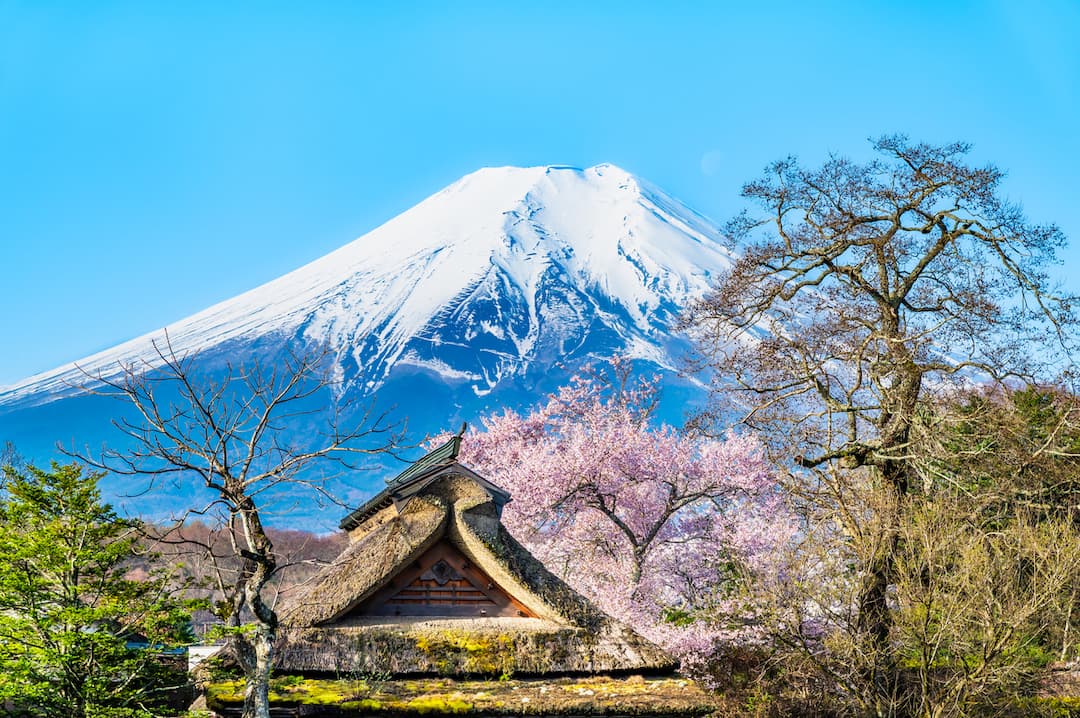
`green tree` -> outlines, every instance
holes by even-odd
[[[924,484],[952,484],[983,495],[988,511],[1009,512],[1019,506],[1042,515],[1053,515],[1080,521],[1080,405],[1080,399],[1065,388],[1029,385],[1019,388],[987,388],[962,392],[950,401],[942,401],[926,416],[917,443]]]
[[[139,581],[128,578],[140,539],[139,522],[119,517],[109,505],[102,503],[98,485],[102,473],[84,474],[80,464],[54,465],[47,471],[31,466],[21,469],[5,467],[0,498],[0,714],[20,716],[147,716],[168,698],[170,672],[183,680],[183,672],[170,671],[162,658],[163,649],[176,644],[186,626],[186,616],[162,577]],[[134,642],[145,643],[145,649],[132,648]]]

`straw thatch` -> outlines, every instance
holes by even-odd
[[[313,581],[311,587],[283,609],[276,665],[280,671],[314,673],[368,673],[464,675],[477,674],[579,674],[640,671],[660,672],[675,668],[672,660],[657,647],[605,613],[552,574],[507,533],[499,519],[506,494],[455,461],[456,447],[452,455],[408,477],[351,514],[351,545]],[[492,615],[439,615],[440,606],[422,606],[427,615],[392,615],[393,607],[379,605],[415,577],[431,578],[431,557],[436,554],[457,557],[456,570],[483,578],[484,605],[492,608]]]

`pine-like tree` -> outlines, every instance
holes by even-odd
[[[24,471],[5,467],[0,505],[0,711],[13,716],[150,716],[186,676],[183,669],[171,670],[163,655],[182,638],[188,622],[180,603],[172,597],[164,577],[131,580],[140,539],[139,522],[119,517],[110,505],[102,503],[98,485],[101,473],[84,474],[80,464],[54,465],[47,471],[29,465]]]

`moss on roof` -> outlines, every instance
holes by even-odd
[[[671,671],[675,664],[654,646],[633,634],[628,635],[607,629],[600,633],[532,619],[490,619],[485,622],[454,620],[438,620],[399,624],[377,624],[327,628],[294,629],[285,634],[278,651],[278,664],[292,671],[315,674],[387,672],[394,675],[495,676],[506,674],[542,675],[553,673],[587,674],[644,670]]]
[[[341,716],[403,716],[445,714],[500,716],[504,715],[593,716],[700,716],[713,714],[721,707],[717,698],[686,679],[635,676],[621,677],[559,678],[543,680],[506,679],[481,681],[426,678],[386,680],[373,673],[348,679],[316,680],[287,676],[273,679],[271,700],[276,716],[293,707],[298,715],[307,714],[311,706],[334,706]],[[229,681],[209,685],[206,702],[212,710],[227,716],[236,715],[243,701],[243,681]]]

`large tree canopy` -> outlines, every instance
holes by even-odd
[[[898,561],[916,510],[911,500],[928,478],[916,445],[919,414],[958,386],[1050,378],[1069,367],[1074,299],[1056,292],[1048,274],[1065,240],[1057,226],[1029,223],[1019,207],[1001,197],[1002,171],[965,164],[966,143],[933,146],[890,135],[872,143],[878,158],[864,164],[833,156],[816,168],[804,168],[792,157],[772,164],[763,177],[744,186],[743,195],[761,209],[759,214],[745,212],[729,223],[729,232],[746,249],[733,267],[686,316],[725,399],[739,389],[735,410],[765,438],[776,459],[791,471],[788,486],[806,512],[807,534],[825,542],[854,575],[854,655],[862,667],[857,680],[867,688],[866,706],[884,715],[900,693],[895,619]],[[703,427],[722,410],[732,412],[731,404],[701,418]]]
[[[992,166],[977,168],[962,163],[970,146],[960,143],[935,147],[892,136],[873,143],[881,158],[865,164],[834,156],[817,169],[805,169],[792,157],[772,164],[764,177],[745,186],[742,194],[762,208],[762,215],[742,214],[729,224],[729,232],[747,248],[734,267],[689,314],[689,323],[699,330],[700,346],[713,359],[722,381],[750,390],[747,422],[800,447],[798,462],[807,468],[842,459],[849,466],[874,465],[902,490],[909,478],[904,454],[916,403],[929,385],[958,375],[996,380],[1038,377],[1063,367],[1074,300],[1055,293],[1047,274],[1065,240],[1057,226],[1028,223],[1019,207],[998,197],[1003,173]],[[749,333],[760,341],[739,341]]]

